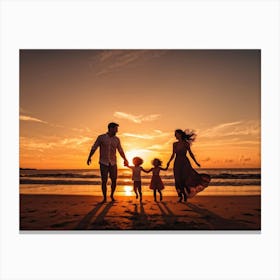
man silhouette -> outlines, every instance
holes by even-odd
[[[115,135],[118,131],[118,124],[113,122],[108,124],[108,132],[104,134],[98,136],[94,144],[93,144],[87,160],[87,164],[90,165],[91,163],[91,157],[99,146],[100,155],[99,158],[100,169],[102,184],[103,202],[106,202],[107,198],[107,185],[108,175],[110,176],[111,182],[111,194],[110,196],[112,201],[114,201],[114,193],[116,188],[117,174],[116,149],[124,160],[124,165],[128,165],[128,162],[121,146],[120,139]]]

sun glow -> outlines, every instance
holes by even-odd
[[[133,190],[132,186],[124,186],[124,191],[126,196],[131,196],[132,194],[132,190]]]
[[[151,159],[150,152],[149,150],[141,149],[137,149],[133,150],[126,152],[126,156],[129,162],[129,165],[133,165],[133,163],[132,161],[134,157],[139,157],[143,159],[144,163],[150,162]]]

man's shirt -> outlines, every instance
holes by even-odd
[[[120,154],[120,155],[124,155],[123,149],[122,149],[119,138],[116,136],[109,136],[106,132],[106,134],[99,135],[96,140],[91,149],[92,153],[94,153],[99,146],[100,150],[99,163],[109,166],[110,165],[116,165],[117,162],[116,157],[116,151],[117,149]]]

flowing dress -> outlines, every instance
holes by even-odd
[[[189,147],[189,143],[180,143],[176,143],[174,148],[175,150],[175,158],[173,170],[174,174],[175,182],[175,186],[178,193],[184,188],[187,188],[188,198],[195,196],[199,192],[205,189],[209,184],[211,179],[209,175],[204,173],[199,174],[195,169],[193,169],[187,156],[187,152]]]

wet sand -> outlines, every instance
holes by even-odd
[[[112,202],[100,203],[102,196],[66,195],[40,195],[20,194],[20,230],[67,230],[76,231],[83,230],[130,231],[137,230],[141,231],[150,230],[168,231],[211,230],[261,230],[261,196],[197,196],[191,199],[186,203],[178,203],[175,196],[164,197],[162,202],[154,202],[152,196],[143,197],[142,203],[133,196],[116,196],[116,201]]]

